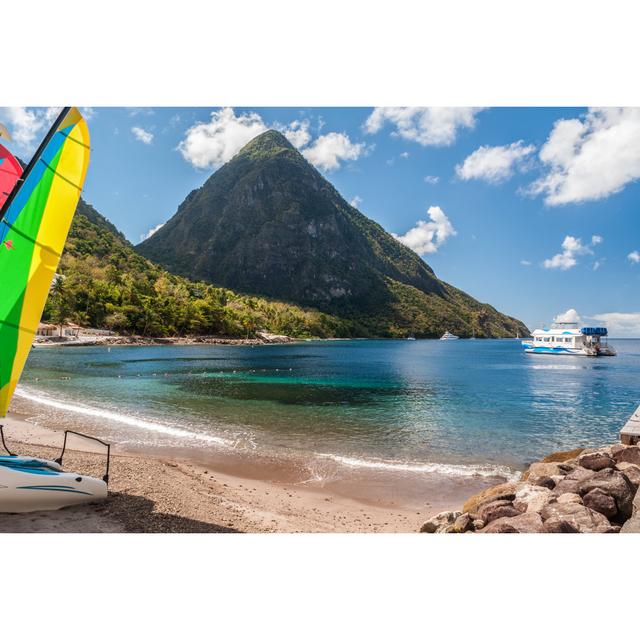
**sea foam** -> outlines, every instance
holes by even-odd
[[[343,465],[354,468],[378,469],[384,471],[418,473],[430,473],[453,476],[468,477],[502,477],[508,480],[514,480],[520,478],[520,473],[506,466],[498,465],[472,465],[428,462],[424,463],[397,461],[372,458],[367,459],[331,454],[318,454],[319,457],[328,458]]]
[[[141,419],[135,416],[97,408],[86,405],[64,401],[42,394],[38,394],[19,386],[15,391],[15,395],[32,402],[47,406],[64,411],[106,420],[149,431],[183,439],[197,440],[227,448],[233,447],[234,443],[221,437],[200,433],[193,432],[180,427]]]

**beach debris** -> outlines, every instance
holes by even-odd
[[[596,449],[575,449],[569,452],[558,452],[530,465],[523,474],[521,481],[502,483],[484,490],[468,499],[464,504],[461,512],[453,511],[442,512],[426,521],[419,530],[428,533],[615,533],[640,532],[640,446],[617,444]]]

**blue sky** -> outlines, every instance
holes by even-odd
[[[522,319],[532,330],[573,308],[585,323],[608,323],[612,334],[640,336],[640,211],[640,109],[535,108],[451,109],[291,108],[92,108],[86,109],[92,140],[92,158],[83,196],[135,243],[153,228],[169,219],[189,191],[199,186],[248,139],[267,128],[280,128],[347,199],[423,256],[441,278],[503,311]],[[35,108],[0,108],[0,118],[13,132],[15,142],[6,144],[18,155],[28,160],[54,112]]]

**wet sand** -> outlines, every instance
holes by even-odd
[[[183,451],[156,448],[147,452],[128,452],[117,445],[112,448],[109,496],[104,502],[33,514],[0,514],[0,532],[303,532],[416,532],[425,520],[443,510],[458,508],[468,495],[500,480],[461,478],[434,475],[426,492],[422,483],[419,494],[409,500],[395,496],[393,485],[383,481],[377,482],[354,473],[346,479],[315,485],[303,482],[285,466],[280,467],[277,463],[253,464],[248,459],[219,457],[193,452],[187,460]],[[57,458],[62,441],[61,430],[35,425],[14,414],[4,421],[7,443],[14,453],[50,458]],[[104,473],[105,458],[94,445],[71,440],[64,461],[65,468],[99,477]]]

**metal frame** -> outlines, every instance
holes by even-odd
[[[6,444],[4,436],[3,425],[0,425],[0,437],[2,446],[7,453],[12,457],[13,457],[17,456],[9,450]]]
[[[106,447],[107,451],[106,471],[103,477],[103,481],[108,484],[109,480],[110,456],[110,451],[111,445],[103,441],[96,437],[91,436],[72,430],[64,430],[64,436],[63,447],[60,456],[54,461],[61,465],[66,448],[68,434],[72,434],[89,440],[92,440]]]

